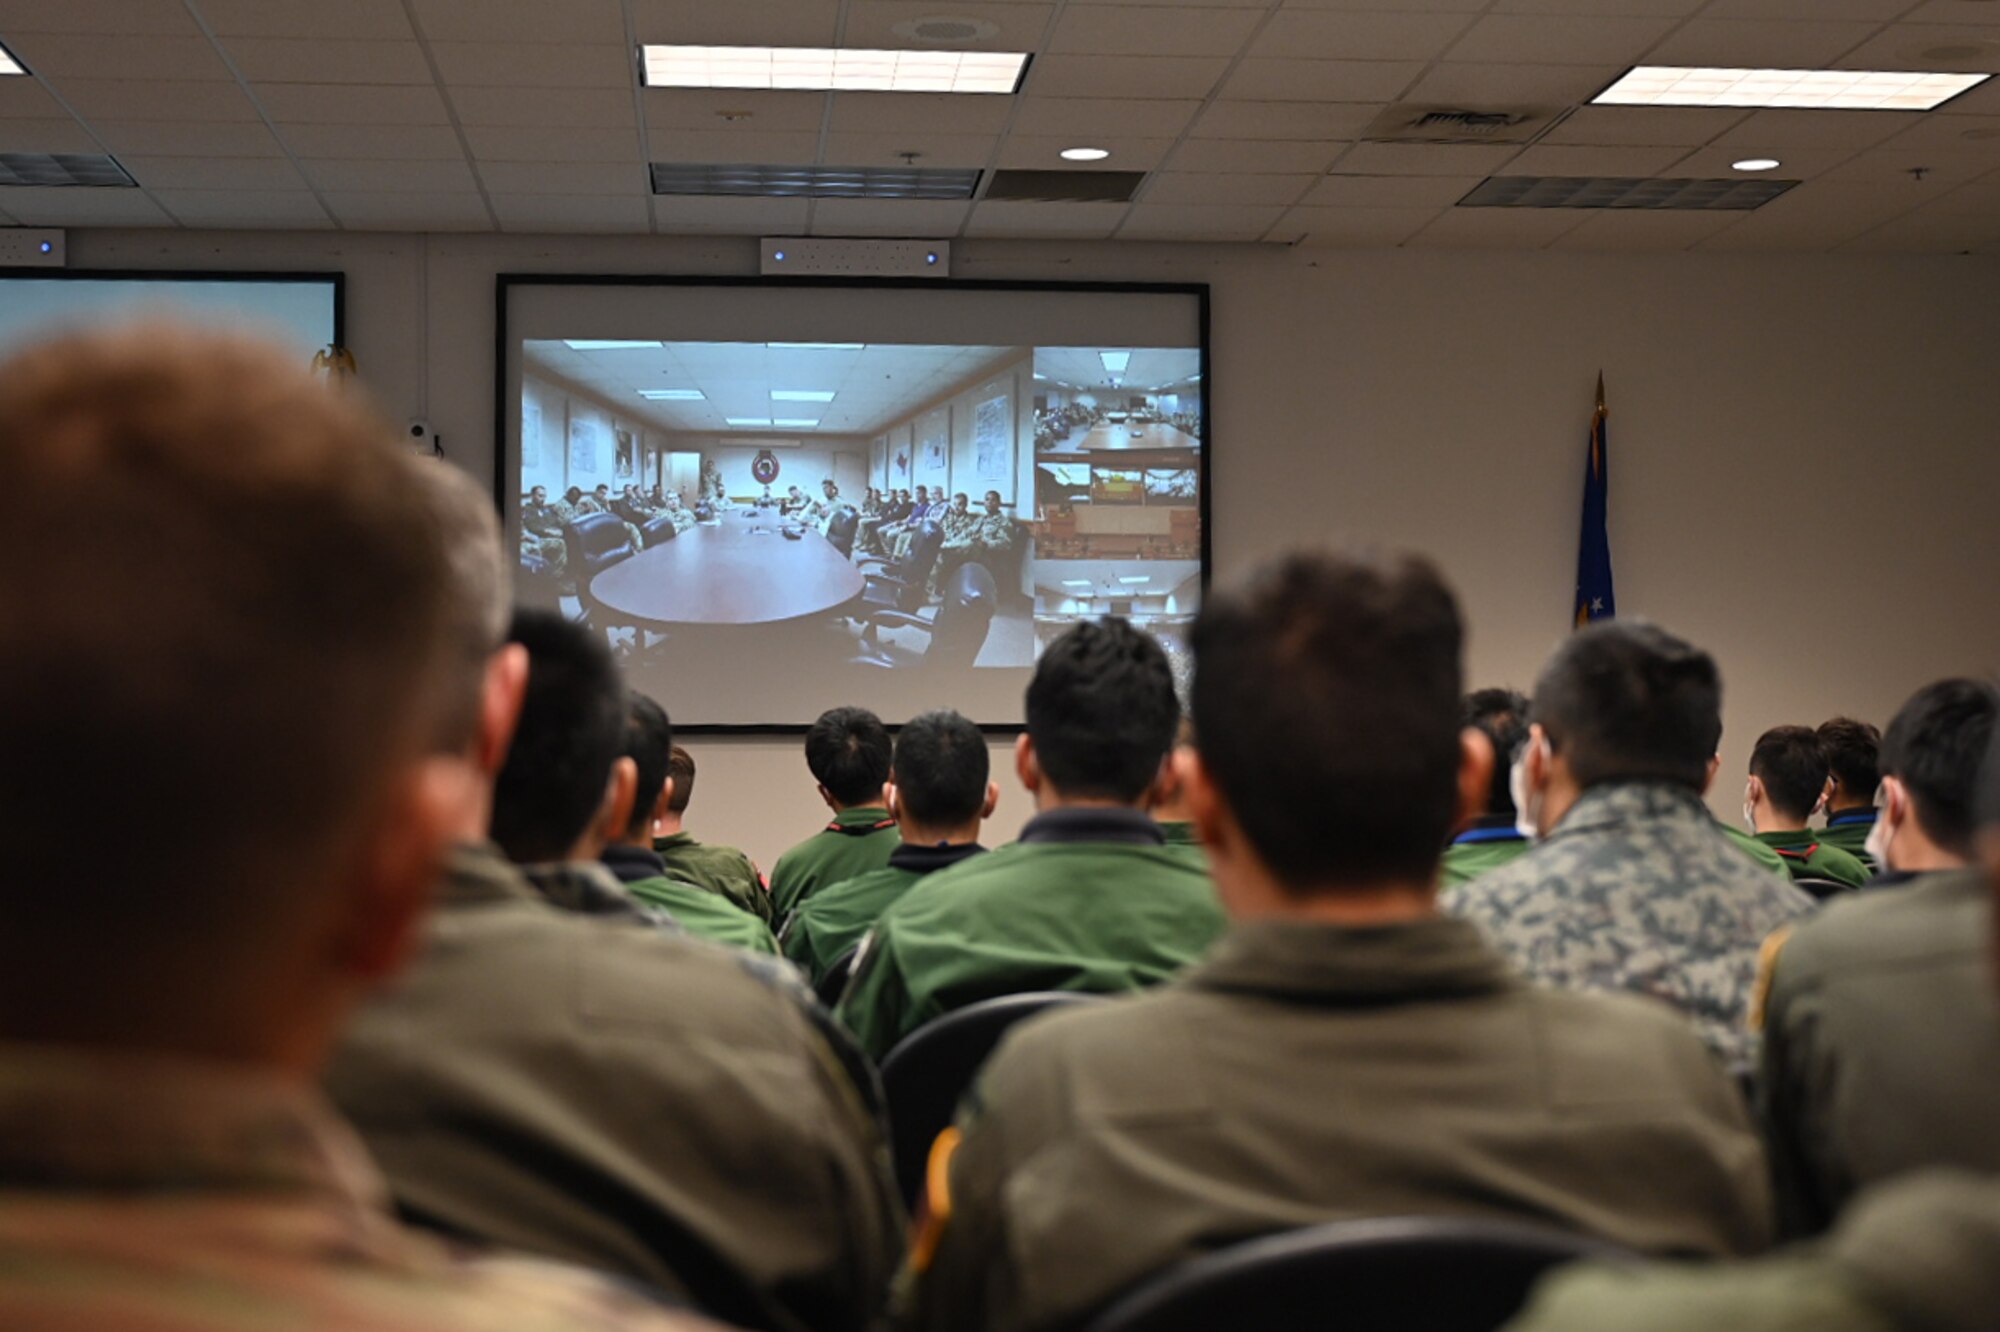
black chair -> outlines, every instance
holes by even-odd
[[[678,530],[670,513],[662,512],[639,525],[645,547],[649,549],[675,539],[678,534]]]
[[[1180,1265],[1139,1285],[1085,1325],[1085,1332],[1211,1332],[1222,1328],[1283,1332],[1494,1332],[1521,1310],[1537,1280],[1552,1268],[1581,1258],[1632,1265],[1638,1256],[1600,1240],[1532,1224],[1472,1218],[1408,1217],[1334,1222],[1249,1241]]]
[[[866,584],[851,613],[856,618],[868,620],[874,612],[886,610],[912,614],[925,605],[927,585],[942,543],[942,530],[937,522],[926,519],[914,530],[909,546],[902,559],[893,562],[869,557],[858,562],[865,572],[871,564],[877,571],[867,574]]]
[[[930,639],[921,652],[877,641],[872,635],[862,641],[860,654],[853,659],[854,664],[889,668],[921,666],[947,670],[972,667],[984,646],[999,599],[991,573],[982,564],[968,563],[952,574],[934,621],[894,610],[876,610],[868,617],[871,627],[909,628],[924,632]]]
[[[843,952],[831,965],[814,987],[816,997],[825,1005],[830,1008],[837,1004],[850,978],[859,950],[859,944]]]
[[[1070,992],[1033,992],[988,999],[947,1014],[910,1033],[885,1055],[881,1068],[896,1179],[906,1205],[913,1205],[923,1186],[928,1155],[937,1136],[952,1124],[958,1103],[1006,1031],[1020,1021],[1058,1007],[1101,1002],[1101,996]]]
[[[523,605],[540,609],[555,610],[559,608],[561,591],[560,583],[551,564],[538,555],[523,553],[520,557],[521,575],[518,581],[517,601]]]
[[[590,583],[598,573],[637,554],[624,521],[610,513],[596,513],[581,516],[564,526],[564,538],[568,551],[568,572],[575,581],[582,610],[581,622],[600,628],[610,628],[604,619],[605,608],[591,596]]]
[[[843,506],[835,511],[828,523],[825,535],[828,542],[844,557],[851,557],[858,529],[859,513],[851,507]]]
[[[1823,902],[1852,890],[1851,885],[1837,880],[1818,877],[1799,877],[1792,880],[1794,886],[1806,892],[1816,900]]]

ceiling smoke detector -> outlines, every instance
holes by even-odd
[[[1000,32],[999,25],[987,20],[967,17],[933,16],[898,22],[890,29],[896,36],[933,45],[957,45],[994,37]]]

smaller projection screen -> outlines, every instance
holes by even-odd
[[[986,726],[1019,726],[1025,688],[1040,652],[1072,624],[1119,610],[1158,636],[1179,669],[1207,570],[1207,291],[1204,286],[501,276],[499,284],[497,485],[522,603],[553,608],[602,630],[621,656],[630,684],[658,698],[679,726],[720,729],[803,728],[828,707],[859,703],[895,724],[928,707],[952,706]]]
[[[270,339],[305,364],[322,348],[343,342],[343,275],[336,273],[238,273],[0,268],[0,357],[31,343],[72,331],[143,318],[159,318]]]

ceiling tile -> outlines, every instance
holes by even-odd
[[[1403,12],[1461,13],[1478,13],[1488,9],[1493,0],[1281,0],[1286,8],[1300,10],[1379,11],[1392,7]]]
[[[1804,68],[1829,66],[1875,31],[1877,25],[1865,22],[1810,20],[1772,21],[1694,18],[1646,54],[1646,64],[1736,67]]]
[[[432,161],[463,159],[464,150],[455,131],[448,125],[409,124],[389,126],[361,125],[309,125],[287,124],[279,127],[286,146],[300,158]]]
[[[2000,168],[2000,115],[1992,116],[1925,116],[1916,118],[1888,142],[1887,146],[1902,151],[1981,160]]]
[[[1506,164],[1506,172],[1513,175],[1643,177],[1660,175],[1689,154],[1685,147],[1532,145]]]
[[[1575,13],[1560,15],[1490,15],[1479,20],[1451,49],[1450,57],[1453,61],[1507,63],[1631,64],[1675,26],[1672,19],[1640,17],[1606,17]]]
[[[21,224],[32,226],[172,226],[174,221],[141,190],[123,188],[11,187],[0,189],[0,206]]]
[[[1606,106],[1580,106],[1545,135],[1541,143],[1610,146],[1697,146],[1708,142],[1745,119],[1746,113],[1737,109],[1667,108]]]
[[[282,157],[156,157],[120,155],[120,162],[141,187],[151,189],[306,190],[308,185],[290,161]]]
[[[1152,170],[1162,162],[1176,142],[1170,138],[1105,135],[1094,136],[1092,145],[1109,150],[1111,156],[1105,160],[1084,164],[1070,164],[1060,159],[1059,154],[1064,148],[1076,146],[1074,139],[1064,136],[1040,136],[1012,135],[1003,141],[999,165],[1004,168],[1067,170]]]
[[[463,132],[474,156],[482,162],[526,161],[643,162],[637,131],[631,128],[564,128],[467,126]]]
[[[660,231],[667,232],[747,236],[804,234],[809,201],[804,199],[774,199],[673,197],[656,199],[655,213]]]
[[[0,152],[59,153],[75,153],[90,154],[102,152],[106,149],[82,124],[71,118],[8,118],[0,118]],[[120,151],[114,146],[111,151]]]
[[[249,122],[125,122],[98,120],[92,126],[109,150],[119,154],[192,157],[202,156],[235,157],[282,156],[284,149],[264,124]]]
[[[1479,184],[1483,177],[1423,176],[1369,176],[1336,174],[1324,177],[1300,202],[1303,207],[1316,208],[1422,209],[1431,211],[1452,206]]]
[[[1825,250],[1848,240],[1909,209],[1906,201],[1886,202],[1876,187],[1818,180],[1804,183],[1755,211],[1744,214],[1738,223],[1696,244],[1697,250]]]
[[[1039,58],[1032,63],[1023,90],[1043,97],[1078,97],[1166,99],[1207,97],[1230,64],[1225,58],[1054,55]]]
[[[1552,241],[1548,248],[1556,250],[1659,251],[1686,250],[1741,220],[1743,214],[1727,211],[1617,209],[1593,211],[1581,224]]]
[[[1286,210],[1283,206],[1206,205],[1200,204],[1155,204],[1143,202],[1136,204],[1116,234],[1119,239],[1242,242],[1256,242],[1279,221]]]
[[[31,71],[46,78],[60,90],[68,78],[148,80],[163,83],[234,81],[231,73],[210,42],[198,33],[186,36],[139,33],[95,34],[53,33],[8,33],[7,46]]]
[[[835,45],[840,6],[819,0],[644,0],[628,0],[638,42],[702,45],[765,45],[827,47]]]
[[[1428,61],[1436,58],[1469,28],[1470,19],[1457,13],[1352,12],[1287,8],[1276,13],[1249,48],[1249,55],[1265,58],[1400,61]]]
[[[1891,24],[1881,28],[1868,40],[1846,54],[1839,64],[1845,68],[1932,69],[1959,72],[1994,72],[2000,68],[2000,12],[1990,12],[1982,25]],[[1956,50],[1967,46],[1981,48],[1976,54],[1966,54]]]
[[[554,197],[544,194],[523,195],[496,193],[490,199],[503,229],[512,232],[594,233],[650,233],[651,220],[646,197],[638,195],[595,196],[582,194]]]
[[[1818,19],[1887,21],[1897,18],[1910,8],[1911,0],[1813,0],[1810,10],[1811,17]],[[1721,19],[1795,19],[1801,16],[1801,8],[1795,0],[1711,0],[1703,16]]]
[[[1241,61],[1220,90],[1223,99],[1268,101],[1387,102],[1397,100],[1425,69],[1423,63],[1251,58]]]
[[[1968,215],[1923,208],[1893,219],[1839,246],[1842,251],[1921,253],[1990,253],[2000,249],[2000,215]]]
[[[354,192],[326,193],[326,204],[346,227],[359,230],[461,231],[491,231],[493,224],[482,198],[474,193]]]
[[[1612,83],[1624,66],[1477,63],[1443,62],[1431,67],[1409,92],[1407,100],[1426,103],[1443,103],[1473,107],[1517,104],[1570,104],[1583,102]]]
[[[328,4],[323,0],[198,0],[198,8],[212,30],[222,36],[259,36],[310,39],[408,40],[414,35],[400,0],[342,0],[337,4]],[[149,0],[143,0],[154,8],[163,8]]]
[[[1382,104],[1260,101],[1215,101],[1203,111],[1192,132],[1197,138],[1299,140],[1327,141],[1353,138],[1381,112]]]
[[[823,199],[815,201],[811,221],[812,234],[823,236],[890,236],[949,237],[958,233],[973,206],[969,203],[925,200],[879,200]]]
[[[1106,239],[1121,221],[1128,210],[1128,205],[1111,203],[1048,203],[1017,201],[979,202],[966,226],[966,234],[974,236],[1008,236],[1083,239]]]
[[[1398,246],[1437,216],[1437,210],[1417,208],[1295,208],[1283,216],[1274,231],[1298,231],[1304,234],[1299,244],[1305,247],[1374,248]]]
[[[316,187],[328,194],[377,194],[402,193],[441,195],[474,191],[477,187],[470,168],[462,161],[352,160],[327,159],[302,161],[301,165]]]
[[[1733,162],[1755,155],[1764,155],[1762,150],[1747,150],[1743,147],[1711,145],[1694,151],[1675,164],[1671,174],[1678,177],[1719,179],[1724,178],[1768,178],[1810,180],[1832,169],[1852,156],[1850,150],[1820,147],[1778,149],[1770,154],[1780,159],[1781,167],[1767,172],[1741,173],[1733,169]]]
[[[205,190],[162,190],[149,191],[153,197],[185,226],[224,229],[323,229],[330,226],[330,217],[312,193],[303,191]]]
[[[1994,22],[1992,11],[1989,7],[1993,0],[1929,0],[1908,12],[1903,18],[1905,22],[1944,24],[1979,24]]]
[[[409,0],[426,40],[599,42],[624,43],[624,20],[620,0],[564,0],[558,4],[543,0]]]
[[[1469,248],[1540,249],[1575,227],[1589,215],[1583,210],[1552,209],[1453,208],[1442,212],[1404,244],[1410,248]]]
[[[824,156],[828,163],[852,166],[984,167],[1000,144],[999,135],[954,135],[925,133],[920,130],[906,133],[829,134],[825,139]],[[907,152],[917,154],[915,161],[905,161]]]
[[[13,118],[63,119],[71,115],[38,80],[19,76],[0,77],[0,117]],[[63,85],[66,93],[77,81],[66,80]],[[96,81],[116,86],[112,81]]]
[[[1138,17],[1126,6],[1072,3],[1063,10],[1052,37],[1043,50],[1056,54],[1146,55],[1151,56],[1233,56],[1240,50],[1262,17],[1252,9],[1194,8],[1163,9]]]
[[[1562,14],[1596,16],[1631,16],[1684,17],[1700,11],[1711,0],[1498,0],[1492,7],[1494,13],[1537,14]]]
[[[1263,8],[1270,4],[1272,0],[1094,0],[1095,3],[1112,4],[1127,8],[1162,9],[1190,6],[1198,7]],[[1310,7],[1310,0],[1287,0],[1302,7]],[[1430,0],[1417,0],[1422,7],[1430,7]],[[1382,0],[1372,0],[1378,5]]]
[[[1904,201],[1906,207],[1922,206],[1937,196],[1987,174],[1995,164],[1988,158],[1977,156],[1942,155],[1919,149],[1902,149],[1898,139],[1854,156],[1824,172],[1820,178],[1830,183],[1873,184],[1886,198]],[[1921,180],[1911,173],[1923,171]]]
[[[1784,109],[1754,111],[1745,116],[1738,125],[1715,139],[1716,146],[1763,150],[1799,147],[1834,148],[1857,151],[1879,143],[1910,128],[1917,119],[1917,113],[1864,111],[1817,111]]]
[[[431,84],[432,77],[421,47],[414,41],[300,40],[248,37],[225,39],[224,47],[245,78],[254,83],[354,84]]]
[[[811,132],[713,131],[655,131],[649,135],[653,161],[682,162],[804,165],[816,162],[820,136]]]
[[[823,92],[760,90],[718,90],[670,89],[645,91],[643,104],[649,128],[761,131],[818,131],[827,113],[829,95]],[[928,125],[928,121],[903,119],[873,126],[849,126],[889,131],[914,123]]]
[[[993,24],[997,30],[989,36],[951,44],[951,49],[992,50],[1031,52],[1043,49],[1042,38],[1056,6],[1046,3],[938,3],[934,0],[848,0],[841,46],[894,50],[923,44],[894,31],[895,25],[935,17],[969,19]]]
[[[1174,137],[1185,131],[1202,104],[1194,100],[1173,101],[1022,97],[1011,127],[1013,133],[1068,138],[1078,144],[1088,144],[1096,138],[1110,136]]]
[[[258,121],[257,108],[239,86],[232,82],[165,83],[139,80],[65,78],[58,84],[64,98],[84,119],[132,122],[156,120],[189,121]],[[0,116],[18,113],[8,103],[9,85],[27,82],[0,78]],[[32,90],[46,98],[40,89]]]
[[[0,33],[10,38],[25,33],[56,33],[114,35],[170,35],[199,36],[199,29],[183,5],[150,0],[93,0],[89,3],[60,0],[0,0]]]
[[[646,166],[635,159],[629,163],[597,163],[562,161],[526,162],[482,161],[479,165],[479,177],[489,194],[534,195],[571,194],[602,197],[624,195],[643,199],[650,191]]]
[[[997,134],[1005,129],[1016,106],[1029,99],[977,96],[887,93],[844,92],[833,94],[829,127],[833,132],[892,133],[915,125],[929,132],[949,134]],[[826,95],[814,93],[773,93],[766,96],[799,97],[820,101]],[[653,93],[648,94],[649,121],[651,116]]]
[[[1185,139],[1174,152],[1171,165],[1178,171],[1218,174],[1323,172],[1350,144],[1345,141],[1277,141],[1210,139]]]
[[[1514,146],[1457,146],[1359,143],[1336,164],[1343,174],[1486,176],[1500,171],[1521,150]]]
[[[632,126],[636,120],[633,95],[627,90],[559,89],[453,86],[449,95],[461,123],[468,125],[583,126]]]
[[[434,87],[404,85],[390,86],[271,84],[255,89],[258,100],[274,122],[343,125],[449,124],[444,101]]]
[[[1223,175],[1171,171],[1154,174],[1145,186],[1140,201],[1149,206],[1174,204],[1268,206],[1292,206],[1320,177],[1315,173],[1262,174],[1235,174]]]
[[[430,48],[441,78],[448,84],[556,88],[615,88],[629,90],[634,76],[634,54],[623,44],[586,45],[563,43],[432,42]]]

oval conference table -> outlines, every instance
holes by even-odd
[[[597,574],[589,584],[590,597],[618,618],[651,626],[749,626],[777,624],[825,614],[859,596],[866,584],[864,573],[809,525],[796,540],[783,535],[780,528],[800,526],[778,517],[775,509],[726,511],[716,523],[694,525],[675,539],[647,549]]]

